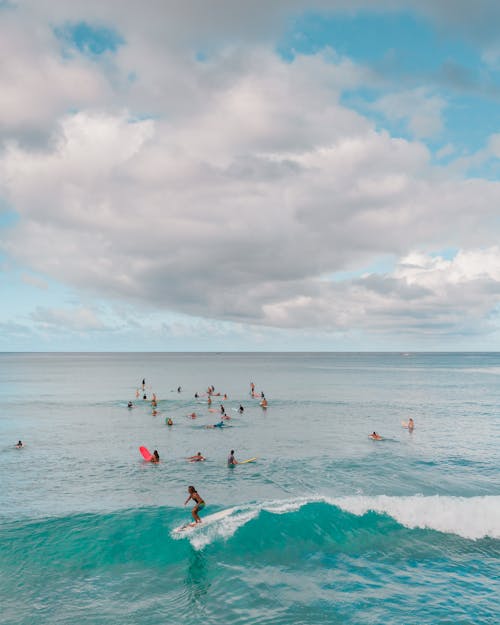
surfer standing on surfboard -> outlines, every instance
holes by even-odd
[[[189,496],[185,502],[184,506],[192,499],[196,504],[192,510],[192,515],[195,522],[193,525],[197,523],[201,523],[202,521],[198,514],[198,512],[202,510],[205,506],[205,502],[197,492],[194,486],[189,486],[188,488]]]

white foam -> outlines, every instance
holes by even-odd
[[[258,516],[260,510],[257,508],[233,514],[215,523],[199,529],[195,533],[188,536],[191,545],[197,550],[203,549],[207,545],[215,541],[221,539],[225,540],[232,536],[239,528],[243,526],[249,521]]]
[[[468,539],[478,539],[486,537],[500,538],[500,496],[461,497],[443,496],[420,496],[399,497],[383,496],[370,497],[360,496],[329,499],[328,503],[335,505],[346,511],[359,516],[363,515],[370,511],[387,514],[406,527],[428,529],[455,534]]]

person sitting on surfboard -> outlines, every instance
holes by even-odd
[[[159,454],[157,450],[154,450],[153,454],[150,460],[150,462],[155,463],[159,463],[160,459]]]
[[[227,462],[228,466],[234,466],[238,464],[238,463],[234,456],[234,450],[231,450],[230,454],[228,457]]]
[[[198,514],[198,512],[202,510],[205,506],[205,502],[197,492],[194,486],[189,486],[188,488],[189,496],[185,502],[185,506],[191,499],[195,501],[195,505],[192,510],[192,515],[195,522],[193,525],[197,523],[201,523],[202,521]]]
[[[195,455],[187,458],[190,462],[194,462],[205,461],[205,457],[202,455],[200,451]]]

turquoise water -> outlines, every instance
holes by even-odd
[[[500,354],[0,354],[0,474],[0,622],[26,624],[139,624],[200,623],[315,624],[319,623],[366,624],[498,623],[500,588]],[[190,506],[183,507],[189,484],[194,484],[207,503],[205,515],[230,507],[235,509],[227,518],[184,537],[170,534],[173,528],[189,520]],[[230,427],[221,431],[203,427],[219,420],[194,393],[203,393],[209,383],[230,396],[223,404],[231,415]],[[154,390],[159,399],[158,415],[153,416],[150,404],[134,396],[144,376],[148,398]],[[250,380],[267,395],[270,407],[264,412],[249,394]],[[140,445],[160,451],[161,464],[144,463],[137,450]],[[225,460],[231,448],[239,460],[257,456],[258,462],[227,469]],[[200,450],[208,458],[205,463],[189,463],[184,459]],[[400,426],[411,416],[417,425],[412,433]],[[366,436],[374,429],[385,438],[377,443]],[[26,442],[23,450],[13,448],[19,438]],[[174,419],[174,427],[164,425],[167,415]],[[243,403],[243,416],[232,409]],[[199,418],[187,418],[194,409]]]

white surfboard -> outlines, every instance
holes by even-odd
[[[203,527],[205,527],[223,519],[231,515],[237,508],[232,508],[226,509],[210,515],[204,517],[200,516],[202,519],[202,523],[198,523],[193,525],[192,523],[186,523],[172,530],[172,534],[189,534]]]

